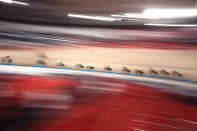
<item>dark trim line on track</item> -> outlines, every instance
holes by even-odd
[[[176,78],[161,77],[159,76],[143,75],[139,75],[130,73],[127,73],[116,72],[102,71],[93,70],[81,69],[75,69],[71,68],[57,67],[41,66],[26,65],[10,64],[0,63],[0,65],[3,65],[16,66],[32,67],[46,68],[57,69],[72,70],[84,71],[95,72],[106,73],[117,74],[126,75],[135,76],[139,76],[153,78],[157,78],[169,80],[174,80],[178,81],[185,82],[197,83],[197,81],[193,80],[187,80]]]

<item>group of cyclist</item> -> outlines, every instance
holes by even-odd
[[[149,68],[148,72],[151,74],[157,75],[158,74],[166,75],[170,75],[170,74],[167,70],[163,69],[159,70],[161,71],[156,71],[155,69],[151,68]],[[182,77],[183,75],[177,71],[175,70],[173,70],[171,74],[173,74],[171,75]],[[134,72],[137,74],[143,74],[145,73],[141,70],[137,68],[137,70],[136,68]],[[131,72],[127,67],[123,67],[122,71],[127,72]]]
[[[170,74],[167,70],[163,69],[159,70],[161,71],[156,71],[155,69],[151,68],[150,67],[148,72],[151,74],[157,75],[158,74],[166,75],[170,75]],[[175,70],[173,70],[171,74],[173,74],[171,75],[182,77],[183,75],[177,71]],[[140,69],[136,68],[134,71],[135,74],[141,74],[139,75],[145,74],[143,73],[145,72]],[[130,73],[132,71],[125,66],[122,68],[123,73],[124,72]],[[106,65],[104,66],[104,70],[109,71],[113,70],[112,69],[110,66]],[[86,67],[81,64],[82,63],[77,63],[76,66],[76,67],[80,68],[84,68]],[[91,65],[86,66],[87,69],[95,69],[95,67]]]
[[[151,68],[149,68],[148,72],[153,75],[159,75],[157,74],[166,75],[170,75],[170,73],[169,72],[164,69],[159,70],[161,71],[156,71],[155,69]],[[78,62],[76,65],[77,68],[82,68],[91,69],[91,70],[95,69],[95,67],[89,64],[90,65],[85,66]],[[12,62],[12,58],[11,60],[10,56],[5,56],[3,57],[2,57],[1,61],[3,62],[1,63],[6,63],[11,64]],[[177,76],[182,77],[183,75],[177,71],[175,70],[174,69],[171,73],[173,76]],[[39,58],[37,62],[37,64],[44,65],[46,65],[46,63],[44,59],[43,58]],[[139,75],[145,74],[143,73],[145,72],[140,69],[136,68],[134,71],[135,74],[141,74]],[[130,73],[132,71],[125,66],[122,69],[123,73],[124,72]],[[110,66],[106,65],[105,65],[103,69],[107,71],[112,71],[112,68]],[[56,63],[56,66],[65,66],[62,61],[58,60]]]

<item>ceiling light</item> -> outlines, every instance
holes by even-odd
[[[0,2],[9,3],[13,3],[12,0],[0,0]]]
[[[130,13],[125,13],[124,16],[132,18],[136,18],[149,19],[158,19],[158,17],[156,16],[151,15],[153,16],[150,15],[148,15],[150,16],[142,14]]]
[[[111,21],[122,20],[120,19],[111,17],[97,16],[81,15],[77,14],[68,14],[69,17],[78,18],[85,19],[96,20],[107,21]]]
[[[175,27],[193,27],[197,26],[196,24],[156,24],[152,23],[148,23],[143,25],[154,26],[162,26]]]
[[[17,4],[26,5],[30,5],[27,3],[17,1],[9,0],[0,0],[0,2],[2,2],[10,4],[14,3]]]
[[[176,18],[191,17],[197,16],[197,9],[147,9],[142,12],[144,13],[126,13],[122,15],[110,15],[114,17],[127,18],[136,18],[140,19],[138,18],[145,19],[157,19],[161,18],[166,19]]]
[[[112,15],[114,14],[110,15],[113,17],[120,18],[123,20],[127,20],[132,21],[138,20],[138,21],[142,19],[138,18],[134,18],[132,16],[132,18],[127,16],[121,15]]]
[[[146,9],[145,11],[144,9],[143,16],[150,17],[165,18],[175,18],[186,17],[190,17],[197,16],[197,9]]]

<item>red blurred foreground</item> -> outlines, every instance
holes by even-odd
[[[12,130],[17,131],[92,131],[151,131],[188,130],[193,131],[197,130],[197,104],[193,98],[184,97],[165,90],[128,82],[123,80],[119,80],[106,78],[80,77],[65,76],[51,77],[28,76],[6,75],[0,75],[0,123],[0,130],[4,130],[8,131]]]

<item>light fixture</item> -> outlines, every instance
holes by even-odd
[[[190,17],[197,16],[197,9],[146,9],[145,11],[144,9],[143,16],[150,17],[165,18],[177,18],[186,17]]]
[[[131,13],[117,14],[113,14],[110,16],[117,18],[121,18],[125,19],[129,18],[144,19],[166,19],[177,18],[192,17],[197,16],[197,9],[147,9],[145,10],[141,13]]]
[[[173,27],[196,27],[197,25],[197,24],[156,24],[152,23],[148,23],[143,25],[152,26],[160,26]]]
[[[98,16],[91,16],[87,15],[73,14],[68,14],[69,17],[77,18],[86,19],[94,20],[107,21],[119,21],[122,19],[110,17]]]
[[[151,15],[153,16],[149,15],[150,16],[147,15],[134,13],[125,13],[124,16],[132,18],[136,18],[149,19],[158,19],[158,16],[155,16]]]
[[[116,15],[118,14],[112,14],[111,16],[113,17],[127,19],[132,19],[136,20],[139,19],[137,20],[144,19],[158,19],[158,17],[152,16],[146,16],[142,14],[136,13],[126,13],[122,15],[120,14]]]
[[[0,0],[0,2],[8,3],[9,4],[14,4],[12,3],[24,5],[30,5],[27,3],[17,1],[9,0]]]

